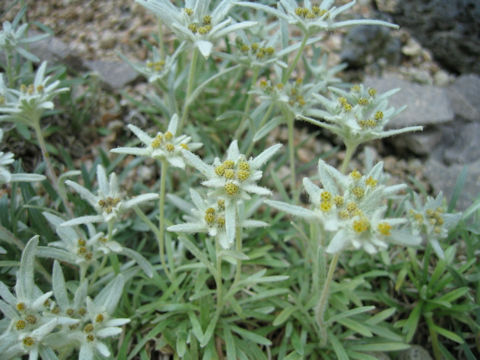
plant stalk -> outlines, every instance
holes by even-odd
[[[234,138],[238,140],[242,132],[245,125],[245,123],[248,118],[248,112],[250,108],[253,97],[251,93],[249,93],[247,99],[243,113],[245,113],[244,114],[240,123],[235,133]],[[255,67],[253,71],[253,73],[251,81],[251,87],[252,89],[255,85],[259,74],[259,68]]]
[[[168,169],[168,163],[165,159],[161,159],[161,173],[159,207],[159,235],[158,239],[159,253],[161,264],[164,271],[168,278],[170,279],[170,274],[166,264],[165,257],[165,214],[164,214],[166,186],[166,180]]]
[[[346,148],[345,156],[342,163],[340,170],[341,174],[345,174],[346,171],[349,163],[357,147],[357,145],[355,144],[345,144]]]
[[[325,325],[324,318],[326,307],[328,303],[330,285],[332,281],[333,277],[338,261],[339,257],[339,252],[333,257],[329,267],[326,280],[325,280],[320,298],[315,308],[315,315],[320,332],[321,342],[321,346],[325,346],[327,343],[327,331]]]
[[[196,69],[196,65],[198,58],[198,52],[197,48],[194,48],[190,65],[186,96],[185,95],[185,100],[182,111],[182,115],[178,131],[177,133],[181,134],[183,130],[184,124],[188,113],[188,109],[190,104],[190,98],[193,88],[195,77]]]
[[[296,66],[300,58],[307,43],[309,35],[308,33],[305,33],[300,46],[294,59],[292,63],[289,67],[287,71],[284,75],[281,81],[285,84],[287,82]]]

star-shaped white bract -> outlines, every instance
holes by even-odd
[[[419,195],[414,194],[413,201],[407,203],[406,207],[409,220],[414,234],[420,236],[432,245],[432,247],[439,258],[444,259],[444,252],[439,242],[448,236],[450,230],[456,226],[461,218],[462,213],[447,213],[444,196],[441,192],[436,198],[428,197],[423,205]]]
[[[254,26],[257,22],[249,21],[244,21],[236,23],[227,15],[230,10],[234,5],[232,0],[223,0],[210,12],[210,0],[185,0],[185,8],[178,8],[172,4],[170,0],[135,0],[139,3],[159,16],[163,23],[172,29],[181,40],[186,40],[198,48],[201,54],[206,58],[210,56],[213,47],[215,43],[229,33]]]
[[[247,200],[251,198],[250,194],[256,194],[262,196],[267,196],[271,194],[271,190],[257,185],[262,176],[261,168],[280,148],[282,144],[277,144],[268,148],[254,158],[247,159],[245,155],[241,154],[239,150],[237,141],[235,139],[229,146],[224,162],[215,157],[213,164],[209,165],[203,162],[199,157],[188,151],[184,151],[184,156],[187,163],[195,168],[208,179],[201,184],[212,189],[208,196],[212,198],[221,198],[225,200],[225,221],[226,241],[229,245],[234,241],[239,202]]]
[[[202,143],[191,142],[191,137],[184,135],[176,136],[178,122],[178,118],[177,114],[174,114],[169,123],[166,133],[158,132],[154,138],[150,136],[142,130],[132,124],[128,125],[129,129],[140,139],[145,146],[141,148],[137,147],[123,147],[112,149],[111,152],[118,153],[149,157],[162,160],[163,159],[167,160],[172,166],[184,169],[185,165],[183,157],[183,150],[195,151],[201,147]]]
[[[328,88],[333,93],[331,100],[319,94],[313,95],[324,109],[310,109],[306,114],[311,117],[300,116],[300,118],[315,125],[325,128],[342,138],[345,144],[355,147],[361,144],[375,139],[379,139],[413,131],[419,131],[423,129],[421,126],[412,126],[399,129],[385,130],[386,125],[406,108],[404,107],[397,109],[388,106],[388,98],[400,90],[394,89],[382,94],[377,94],[376,90],[372,88],[366,88],[362,85],[355,85],[349,92],[332,87]],[[315,119],[322,119],[326,121],[320,121]]]
[[[383,163],[377,163],[365,176],[354,170],[348,175],[343,174],[320,159],[318,167],[318,175],[323,188],[316,185],[308,178],[304,178],[303,183],[312,205],[311,209],[276,201],[266,201],[267,204],[280,210],[306,219],[310,221],[319,221],[323,227],[332,237],[326,249],[326,253],[336,253],[349,248],[357,249],[361,248],[371,254],[375,253],[380,249],[385,249],[389,242],[398,243],[409,246],[419,244],[420,240],[418,236],[414,236],[398,227],[407,222],[405,218],[386,218],[387,200],[391,199],[400,191],[406,188],[404,184],[388,186],[384,184],[386,178],[383,172]]]
[[[168,195],[169,200],[186,213],[184,217],[185,223],[171,226],[166,230],[174,232],[197,233],[208,233],[209,236],[216,238],[223,249],[228,249],[232,247],[233,243],[233,239],[228,239],[226,231],[226,216],[225,199],[220,198],[209,200],[204,198],[195,190],[191,188],[190,192],[193,205],[174,195]],[[240,226],[243,228],[262,227],[269,225],[262,221],[246,219],[244,211],[239,211]]]
[[[111,174],[108,180],[104,167],[98,164],[97,171],[98,191],[96,195],[84,187],[68,179],[65,183],[72,188],[97,211],[98,215],[84,216],[72,219],[63,223],[62,226],[70,226],[74,225],[101,222],[108,223],[117,219],[125,211],[143,202],[158,199],[158,194],[150,193],[140,195],[129,200],[125,200],[120,193],[117,178],[115,173]]]
[[[61,81],[57,80],[50,82],[51,76],[45,76],[47,62],[42,62],[36,73],[33,84],[27,85],[21,85],[20,90],[12,89],[8,89],[10,96],[8,101],[3,104],[0,103],[0,114],[4,113],[7,115],[0,115],[0,121],[9,121],[20,122],[28,126],[33,126],[32,121],[39,121],[41,116],[45,110],[50,110],[54,108],[53,99],[56,95],[69,90],[68,88],[58,88]]]
[[[290,24],[295,25],[301,29],[303,33],[309,36],[316,34],[323,31],[329,31],[344,27],[358,25],[379,25],[398,28],[398,26],[384,21],[365,19],[360,19],[340,21],[336,21],[337,16],[344,12],[356,4],[355,0],[339,7],[333,6],[335,0],[324,0],[318,5],[314,4],[309,0],[305,0],[302,7],[294,0],[279,0],[277,3],[277,8],[270,7],[256,2],[245,2],[247,1],[236,2],[237,5],[250,7],[264,11],[286,21]]]

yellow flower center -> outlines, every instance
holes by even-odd
[[[378,230],[382,235],[389,236],[391,235],[391,230],[392,226],[389,224],[385,222],[383,222],[378,224]]]
[[[373,178],[371,176],[367,178],[365,182],[366,185],[371,187],[375,187],[377,185],[378,181]]]
[[[362,175],[358,170],[353,170],[350,174],[351,177],[355,180],[357,180],[361,179]]]
[[[323,191],[321,194],[321,200],[324,201],[329,201],[333,198],[332,197],[331,193],[327,191]]]
[[[360,220],[355,220],[353,223],[353,230],[358,233],[362,233],[368,230],[370,225],[367,219],[358,219]]]
[[[221,164],[223,165],[220,165],[216,167],[215,168],[215,173],[219,176],[223,176],[225,172],[225,165]]]
[[[361,199],[364,195],[365,192],[363,188],[358,186],[352,189],[352,193],[354,194],[356,198]]]
[[[226,169],[233,169],[235,164],[236,163],[232,160],[225,160],[223,164],[224,165]]]
[[[376,121],[382,120],[384,116],[383,112],[382,111],[378,111],[376,112],[374,117]]]
[[[167,146],[165,147],[168,152],[174,152],[175,148],[176,147],[172,144],[170,143],[165,145]]]
[[[248,179],[250,175],[250,171],[246,170],[238,170],[237,175],[238,179],[243,182],[244,181]]]
[[[20,319],[20,320],[17,321],[15,326],[16,326],[17,331],[18,330],[23,330],[25,328],[26,324],[26,322],[25,321]]]
[[[376,95],[377,91],[377,90],[373,88],[369,88],[371,89],[368,89],[368,92],[371,97],[374,97]]]
[[[338,195],[334,197],[334,202],[338,208],[339,205],[340,206],[342,206],[344,203],[344,198],[341,196]]]
[[[238,193],[239,187],[235,184],[231,182],[224,184],[224,189],[227,194],[231,196],[232,196]]]
[[[85,326],[83,330],[85,333],[89,333],[93,331],[94,329],[94,328],[93,324],[89,323],[86,325]]]
[[[232,169],[226,169],[224,173],[224,177],[227,179],[231,180],[235,178],[235,171]]]
[[[104,321],[104,315],[102,314],[98,314],[95,319],[96,322],[99,323],[100,323]]]
[[[37,322],[37,318],[33,315],[29,315],[26,317],[26,321],[30,324],[35,324]]]
[[[18,311],[22,311],[25,310],[26,306],[25,303],[21,302],[19,303],[17,303],[16,307]]]
[[[323,212],[327,212],[331,210],[332,206],[332,202],[330,201],[322,201],[320,205],[320,208]]]
[[[25,346],[30,347],[34,345],[35,343],[34,339],[33,338],[28,336],[29,337],[25,337],[22,342]]]

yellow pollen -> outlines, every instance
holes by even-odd
[[[256,55],[257,58],[260,59],[264,58],[265,56],[265,52],[264,48],[260,48]]]
[[[160,147],[163,140],[162,136],[160,135],[158,135],[152,140],[151,145],[153,149],[156,149]]]
[[[212,213],[206,213],[204,218],[207,223],[209,224],[213,224],[215,221],[215,215]]]
[[[217,201],[217,205],[218,205],[220,209],[224,209],[225,207],[225,200],[221,199],[220,199],[218,200]]]
[[[346,210],[350,213],[355,212],[353,211],[357,210],[357,204],[354,202],[349,202],[346,206]]]
[[[328,201],[322,201],[320,205],[320,208],[323,212],[327,212],[331,210],[332,206],[332,202]]]
[[[304,106],[306,103],[306,101],[305,101],[303,96],[299,95],[301,96],[297,96],[297,102],[300,106]]]
[[[225,160],[223,164],[224,165],[226,169],[233,169],[235,164],[236,163],[232,160]]]
[[[19,303],[17,303],[16,307],[18,311],[21,311],[25,310],[26,306],[25,307],[25,303],[21,302]]]
[[[16,326],[17,331],[18,330],[23,330],[25,328],[26,324],[26,322],[25,321],[20,319],[20,320],[17,321],[15,326]]]
[[[246,170],[246,171],[250,170],[250,166],[248,162],[243,160],[242,160],[238,162],[237,167],[240,170]]]
[[[361,179],[362,175],[361,174],[358,170],[353,170],[350,174],[350,175],[354,180],[358,180]]]
[[[284,85],[282,83],[278,83],[277,85],[276,83],[276,87],[278,90],[282,90],[284,87]]]
[[[207,15],[203,17],[203,24],[206,25],[210,25],[211,23],[212,17],[209,15]]]
[[[443,229],[439,226],[435,226],[434,231],[436,234],[441,234],[442,230]]]
[[[38,93],[42,93],[44,90],[44,86],[42,85],[38,85],[36,89]]]
[[[340,211],[339,212],[339,217],[342,219],[348,219],[350,217],[350,213],[346,210],[345,209]]]
[[[354,85],[351,89],[351,91],[358,92],[360,91],[360,86],[358,85]]]
[[[259,48],[259,44],[257,43],[253,43],[252,45],[251,43],[251,48],[253,53],[257,53],[256,52]]]
[[[231,196],[236,195],[239,189],[239,188],[236,184],[229,182],[224,185],[224,189],[227,194]]]
[[[86,260],[91,260],[93,257],[93,253],[91,252],[89,252],[85,254],[84,257]]]
[[[348,102],[346,98],[344,97],[339,97],[338,100],[342,106],[343,105],[348,104]]]
[[[382,120],[384,116],[383,112],[382,111],[378,111],[376,112],[374,117],[376,121]]]
[[[250,171],[246,170],[238,170],[237,175],[237,176],[240,181],[244,181],[248,179],[250,176]]]
[[[342,206],[344,203],[344,198],[341,196],[338,195],[334,197],[334,202],[338,208],[339,205],[340,206]]]
[[[225,165],[221,164],[223,165],[220,165],[216,167],[215,168],[215,173],[219,176],[223,176],[225,172]]]
[[[351,105],[348,103],[344,104],[343,103],[343,107],[346,112],[350,112],[352,109],[352,105]]]
[[[27,86],[25,84],[21,84],[20,89],[21,92],[25,93],[27,90]]]
[[[360,98],[358,101],[358,104],[363,105],[367,105],[368,103],[368,99],[364,98]]]
[[[105,243],[109,240],[105,237],[101,237],[99,240],[100,242]]]
[[[33,84],[31,84],[29,85],[27,90],[28,94],[32,95],[34,92],[34,88]]]
[[[35,324],[37,322],[37,318],[33,315],[29,315],[26,317],[26,321],[30,324]]]
[[[241,51],[245,53],[247,53],[250,49],[248,45],[244,44],[242,44],[240,48]]]
[[[168,141],[172,140],[173,136],[173,134],[169,131],[167,131],[164,135],[165,139]]]
[[[217,220],[217,225],[220,227],[224,227],[225,225],[225,218],[223,217],[218,217]]]
[[[210,25],[206,25],[198,28],[198,33],[202,35],[204,35],[208,33],[211,29],[211,26]]]
[[[78,245],[80,246],[84,246],[86,245],[86,241],[84,239],[80,238],[77,240]]]
[[[184,8],[185,13],[189,16],[193,15],[193,10],[190,8]]]
[[[391,235],[391,230],[392,226],[389,224],[385,222],[378,224],[378,230],[382,235],[389,236]]]
[[[60,310],[59,306],[57,305],[50,311],[54,314],[59,314]]]
[[[332,197],[331,193],[327,191],[323,191],[321,194],[321,200],[324,201],[329,201],[333,198]]]
[[[260,84],[259,82],[260,87],[264,88],[268,86],[268,82],[265,80],[260,80]]]
[[[231,180],[235,178],[235,171],[232,169],[226,169],[224,175],[225,178]]]
[[[368,128],[367,121],[363,119],[359,120],[358,119],[358,123],[362,129],[365,129],[367,126]]]
[[[273,47],[267,47],[265,50],[266,53],[270,56],[272,56],[274,54],[275,50]]]
[[[102,314],[98,314],[95,319],[96,322],[99,323],[104,321],[104,315]]]
[[[368,89],[368,92],[371,97],[374,97],[376,95],[377,91],[377,90],[373,88],[369,88],[371,89]]]
[[[370,224],[369,223],[367,219],[361,219],[353,222],[353,230],[358,233],[362,233],[368,230]]]
[[[371,176],[366,179],[365,184],[368,186],[375,187],[377,185],[378,181],[371,177]]]
[[[213,214],[215,213],[215,209],[211,207],[209,208],[208,208],[204,211],[209,214]]]
[[[181,146],[180,147],[184,149],[185,150],[189,150],[189,148],[187,144],[183,143],[179,145]]]
[[[78,313],[80,316],[84,316],[87,312],[88,311],[84,308],[80,308],[78,311]]]
[[[87,248],[84,246],[82,246],[78,248],[77,253],[77,254],[81,255],[86,253],[87,252]]]
[[[313,7],[312,5],[312,11],[314,14],[318,16],[320,13],[320,7],[318,5],[314,5]]]
[[[94,329],[94,328],[93,324],[89,323],[86,325],[85,326],[83,330],[85,333],[89,333],[93,331]]]
[[[175,146],[173,144],[169,143],[165,145],[165,147],[168,152],[174,152],[175,148]]]
[[[73,316],[74,314],[74,310],[70,308],[68,309],[67,309],[66,313],[68,314],[66,315]]]
[[[365,192],[363,188],[358,186],[352,189],[353,194],[359,199],[361,199],[364,195]]]
[[[89,333],[86,337],[86,338],[89,342],[93,342],[95,339],[94,335],[90,334]]]
[[[312,19],[316,18],[315,14],[312,12],[307,10],[306,17],[308,19]]]
[[[197,25],[192,23],[188,25],[188,29],[193,33],[195,34],[197,31]]]
[[[33,346],[35,342],[33,338],[28,336],[29,337],[25,337],[22,342],[23,342],[24,345],[29,347]]]
[[[377,124],[377,122],[376,121],[372,119],[368,119],[366,122],[366,126],[372,128],[376,126]]]

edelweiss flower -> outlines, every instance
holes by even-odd
[[[69,179],[65,183],[71,187],[99,213],[99,215],[88,216],[84,216],[72,219],[63,223],[62,226],[68,226],[99,222],[107,222],[114,221],[126,210],[142,202],[158,199],[158,194],[152,193],[143,194],[129,200],[122,199],[119,189],[116,174],[112,172],[108,182],[104,167],[98,164],[97,169],[98,192],[97,195],[92,194],[89,190]]]
[[[45,109],[53,109],[54,105],[52,101],[55,96],[62,92],[68,91],[68,88],[57,88],[60,83],[59,79],[50,83],[50,76],[45,77],[47,63],[43,62],[37,70],[33,84],[27,86],[22,84],[20,90],[8,89],[11,96],[3,105],[0,102],[0,113],[8,114],[0,116],[0,121],[17,121],[29,126],[33,126],[32,121],[38,121],[43,113]]]
[[[220,198],[210,201],[203,199],[197,191],[191,188],[190,193],[194,206],[178,197],[173,195],[167,195],[172,202],[186,213],[184,217],[186,223],[174,225],[167,228],[168,231],[176,232],[197,233],[208,233],[208,235],[216,238],[224,249],[229,249],[233,244],[233,239],[228,239],[226,231],[225,199]],[[267,222],[245,219],[245,211],[239,211],[240,226],[243,228],[260,227],[268,226]]]
[[[365,19],[340,21],[336,22],[335,20],[338,15],[352,7],[356,1],[352,1],[342,6],[338,7],[332,6],[335,0],[324,0],[318,5],[312,4],[311,0],[305,0],[303,7],[299,6],[295,0],[280,0],[277,4],[277,9],[261,4],[253,2],[236,2],[237,5],[250,7],[267,12],[281,19],[285,20],[289,23],[297,26],[308,36],[313,35],[321,31],[328,31],[343,27],[357,25],[381,25],[396,28],[399,27],[384,21]]]
[[[263,187],[258,186],[257,183],[262,177],[262,172],[259,168],[267,161],[280,149],[281,145],[277,144],[270,147],[265,150],[255,158],[246,159],[245,155],[240,154],[237,142],[236,140],[232,142],[227,151],[226,159],[222,162],[219,158],[216,157],[212,165],[205,164],[199,157],[188,151],[184,151],[184,156],[187,163],[195,168],[208,179],[201,183],[205,186],[215,189],[209,195],[209,197],[225,199],[225,213],[226,243],[230,244],[234,241],[238,205],[240,200],[249,200],[251,193],[263,196],[270,195],[271,191]]]
[[[185,167],[182,150],[187,150],[194,151],[201,147],[202,143],[190,143],[191,139],[189,136],[183,135],[177,137],[176,135],[178,120],[177,113],[172,116],[166,133],[158,132],[156,136],[152,138],[142,130],[132,124],[128,125],[129,129],[143,142],[146,147],[142,148],[130,147],[122,147],[110,150],[112,152],[117,153],[130,154],[140,156],[145,156],[157,159],[165,159],[173,166],[181,168]]]
[[[206,58],[210,56],[214,43],[229,33],[256,25],[256,22],[250,21],[243,21],[239,23],[232,23],[232,18],[226,18],[227,14],[233,5],[233,0],[222,0],[212,12],[209,12],[210,0],[186,0],[184,9],[180,9],[175,6],[168,0],[135,0],[139,3],[159,16],[163,23],[168,26],[183,40],[187,40],[196,46],[202,55]]]
[[[364,176],[355,170],[348,175],[344,175],[320,159],[318,167],[318,175],[324,188],[317,187],[309,178],[304,178],[303,183],[312,204],[312,210],[278,201],[266,201],[267,204],[280,210],[310,220],[320,221],[325,230],[334,235],[326,249],[327,253],[335,253],[351,247],[356,249],[362,248],[369,253],[376,253],[378,248],[386,248],[388,242],[400,243],[406,245],[418,245],[419,238],[406,233],[397,226],[406,223],[406,219],[398,218],[385,218],[386,210],[386,201],[399,191],[405,189],[406,185],[398,185],[388,186],[384,185],[383,163],[378,163]]]
[[[69,325],[75,324],[79,321],[58,316],[50,316],[46,315],[52,304],[50,298],[53,292],[42,293],[34,283],[34,265],[38,242],[38,236],[34,236],[27,244],[23,251],[15,287],[15,295],[12,294],[4,283],[0,281],[0,296],[4,300],[0,302],[0,309],[6,318],[10,318],[10,323],[7,329],[0,337],[0,350],[3,358],[9,359],[29,353],[29,359],[46,358],[51,358],[46,355],[51,353],[49,346],[49,336],[54,332],[58,325],[64,324]]]
[[[461,213],[446,213],[445,200],[441,192],[436,198],[428,197],[424,205],[423,205],[419,196],[414,193],[413,202],[408,202],[406,207],[411,226],[414,233],[427,240],[431,245],[438,257],[444,259],[444,253],[439,241],[445,239],[448,235],[449,231],[456,226],[461,217]]]
[[[11,182],[34,182],[46,180],[45,176],[37,174],[31,174],[23,173],[11,174],[6,167],[6,165],[11,165],[14,161],[14,156],[12,153],[8,153],[0,152],[0,184],[7,184]],[[0,143],[3,137],[3,132],[0,128]]]
[[[181,42],[183,43],[177,48],[172,56],[167,56],[163,59],[158,48],[153,46],[152,51],[152,57],[144,63],[133,63],[125,57],[121,56],[128,63],[137,71],[147,78],[149,83],[152,83],[162,79],[172,72],[175,73],[177,57],[184,48],[185,46],[185,42]]]
[[[313,124],[327,129],[341,137],[345,143],[353,146],[357,146],[362,143],[375,139],[383,138],[407,132],[423,130],[422,126],[413,126],[392,130],[384,130],[385,126],[405,108],[395,109],[392,107],[388,107],[388,98],[392,95],[399,91],[399,89],[394,89],[380,95],[372,88],[367,89],[360,85],[356,85],[348,92],[334,88],[328,88],[335,94],[331,100],[319,94],[312,95],[324,106],[325,110],[310,109],[308,115],[317,118],[325,119],[326,122],[313,119],[309,117],[301,116],[300,118]]]
[[[28,24],[26,23],[19,26],[18,25],[24,14],[24,11],[20,11],[16,16],[12,23],[5,21],[3,24],[3,28],[0,32],[0,49],[5,50],[8,54],[14,51],[30,61],[36,62],[40,60],[33,54],[23,48],[22,45],[26,45],[46,38],[50,36],[49,34],[43,34],[27,37]]]

